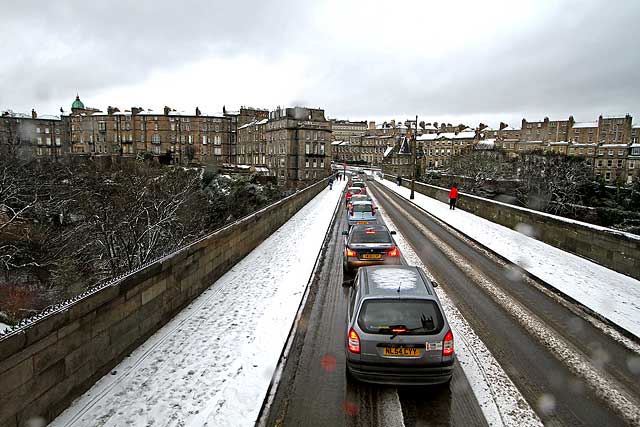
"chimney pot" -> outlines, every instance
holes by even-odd
[[[35,109],[32,109],[32,110],[31,114],[33,119],[37,118],[37,113]]]

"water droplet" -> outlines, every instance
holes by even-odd
[[[328,355],[323,356],[321,360],[321,365],[324,370],[328,372],[332,372],[335,371],[336,367],[336,358],[332,355],[328,354]]]
[[[540,396],[538,400],[537,405],[539,412],[545,415],[550,415],[554,413],[556,404],[556,400],[554,396],[550,394],[545,393]]]
[[[630,372],[634,374],[635,375],[639,375],[640,373],[640,357],[636,356],[632,356],[628,358],[627,359],[627,366]]]
[[[518,232],[527,236],[535,238],[537,234],[536,230],[532,225],[524,223],[520,223],[516,225],[515,230]]]
[[[353,416],[357,416],[359,413],[359,406],[355,403],[351,401],[346,400],[344,403],[344,409],[346,414],[353,417]]]

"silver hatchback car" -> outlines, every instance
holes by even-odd
[[[346,332],[346,352],[347,374],[360,381],[382,384],[405,385],[426,385],[447,383],[451,380],[455,356],[453,334],[445,316],[440,302],[434,290],[434,285],[418,267],[408,266],[373,266],[360,268],[350,291]]]
[[[347,211],[347,221],[349,226],[360,224],[365,225],[374,224],[378,224],[378,217],[376,214],[377,207],[375,207],[371,201],[354,201],[349,204],[349,208]]]

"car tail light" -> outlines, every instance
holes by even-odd
[[[454,352],[454,340],[453,335],[451,330],[449,330],[445,336],[443,342],[443,348],[442,355],[445,356],[451,356]]]
[[[351,328],[348,335],[348,348],[351,353],[360,354],[360,340],[358,335],[355,330]]]
[[[393,257],[398,257],[399,255],[400,254],[398,249],[397,246],[392,247],[394,248],[389,249],[389,250],[387,253],[388,256]]]
[[[356,252],[347,247],[346,250],[346,256],[349,257],[355,257],[357,256]]]

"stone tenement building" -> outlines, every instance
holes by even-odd
[[[69,151],[66,127],[60,117],[45,115],[39,117],[34,109],[30,115],[10,112],[3,112],[0,118],[0,155],[14,154],[19,158],[26,161],[41,158],[60,158],[66,155]]]
[[[324,115],[324,110],[299,107],[279,108],[269,113],[268,119],[255,120],[238,128],[238,162],[254,167],[258,170],[267,170],[268,175],[276,177],[279,184],[294,188],[300,188],[329,175],[331,171],[331,125]]]
[[[188,164],[213,164],[217,165],[234,162],[231,150],[231,119],[221,114],[212,115],[203,113],[197,107],[193,113],[181,112],[166,107],[161,111],[144,110],[136,107],[122,112],[116,108],[109,107],[106,113],[95,109],[86,108],[78,97],[72,106],[72,113],[63,118],[68,119],[72,154],[78,155],[135,157],[140,154],[149,153],[167,163]]]
[[[512,155],[529,152],[550,152],[563,155],[584,157],[588,165],[592,167],[594,175],[601,178],[607,183],[631,184],[638,175],[640,148],[637,141],[640,134],[640,126],[632,124],[632,118],[629,114],[622,116],[599,116],[596,122],[575,122],[571,115],[566,121],[551,121],[547,118],[540,122],[529,122],[523,119],[521,129],[506,128],[497,132],[495,146]],[[490,132],[483,131],[484,135],[494,135]]]
[[[359,137],[365,135],[368,128],[366,120],[364,121],[355,121],[331,119],[330,121],[332,129],[332,141],[349,141],[353,137]]]

